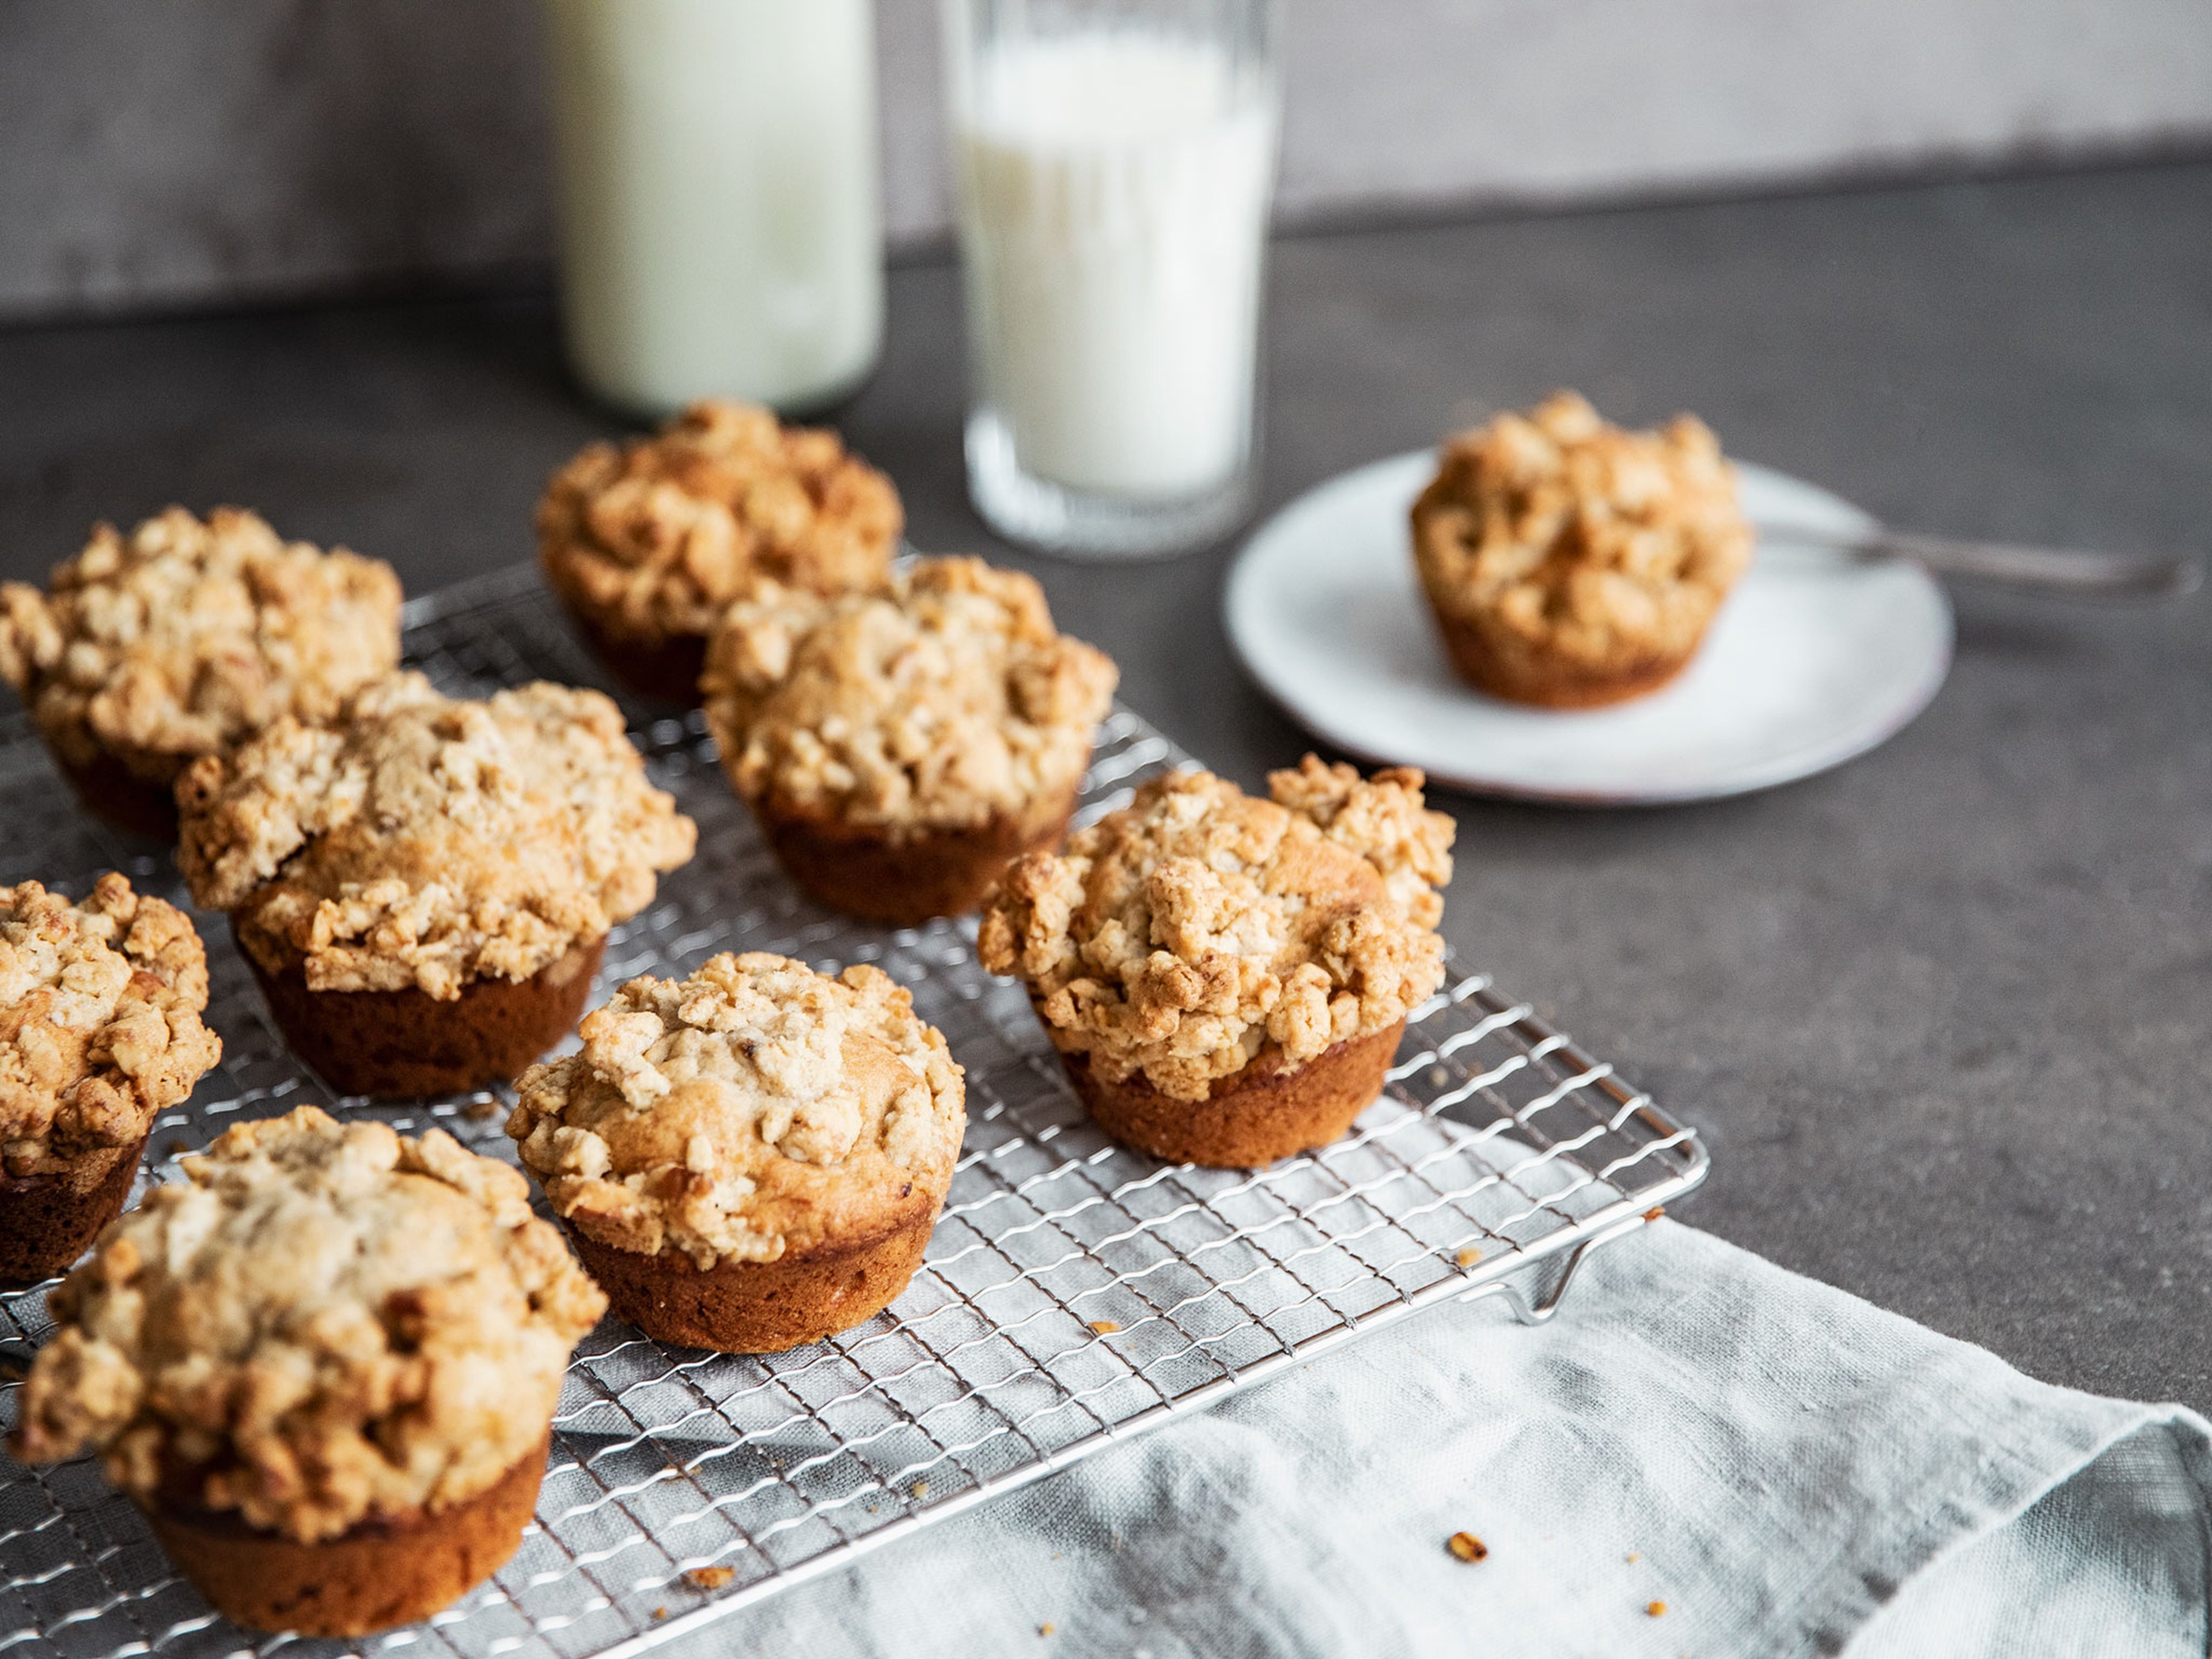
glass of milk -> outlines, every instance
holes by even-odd
[[[878,357],[884,313],[872,0],[548,0],[565,330],[569,359],[580,380],[608,402],[642,413],[662,414],[699,397],[726,395],[800,412],[836,401],[866,380]]]
[[[1257,347],[1266,234],[1279,125],[1276,0],[942,0],[972,383],[966,441],[970,494],[981,515],[1009,538],[1074,556],[1133,557],[1187,549],[1218,538],[1245,516],[1253,491]]]

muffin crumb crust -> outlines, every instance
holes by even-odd
[[[1056,633],[1040,586],[1025,574],[996,569],[973,557],[922,560],[880,593],[821,597],[772,582],[756,582],[731,608],[710,645],[703,686],[707,716],[738,793],[788,815],[884,827],[895,834],[979,827],[998,816],[1018,821],[1061,802],[1086,765],[1095,726],[1109,708],[1117,672],[1102,652]]]
[[[649,640],[679,635],[706,635],[746,578],[757,572],[798,586],[826,592],[881,584],[903,525],[898,497],[888,477],[847,453],[834,431],[781,427],[772,412],[758,406],[711,400],[693,404],[654,435],[623,445],[590,444],[553,476],[537,512],[542,561],[556,592],[617,636]]]
[[[0,890],[0,1156],[10,1177],[54,1173],[94,1150],[131,1146],[146,1134],[156,1113],[185,1099],[222,1055],[221,1041],[201,1021],[209,993],[205,951],[188,915],[157,897],[137,895],[123,875],[110,872],[78,902],[30,881]]]
[[[125,535],[99,524],[82,552],[54,570],[50,592],[16,581],[0,585],[0,671],[29,705],[43,734],[65,763],[82,768],[111,754],[137,778],[166,786],[193,757],[231,746],[284,715],[324,720],[359,685],[395,667],[399,657],[400,584],[389,565],[337,548],[325,553],[304,542],[285,542],[254,513],[219,507],[204,521],[174,506]]]
[[[1656,431],[1634,432],[1606,423],[1579,394],[1562,391],[1526,413],[1507,413],[1446,441],[1437,475],[1412,510],[1416,562],[1430,599],[1443,621],[1475,629],[1510,678],[1531,678],[1547,661],[1574,677],[1634,673],[1687,657],[1750,558],[1753,534],[1737,502],[1734,475],[1711,432],[1692,416],[1680,415]]]
[[[678,1249],[702,1270],[724,1261],[769,1261],[828,1243],[861,1241],[941,1197],[949,1182],[964,1121],[963,1076],[941,1034],[914,1014],[910,994],[874,967],[856,963],[834,978],[772,952],[718,955],[682,981],[639,977],[581,1022],[582,1050],[542,1063],[523,1075],[508,1127],[526,1166],[539,1176],[556,1212],[596,1241],[642,1255]]]
[[[96,1448],[112,1481],[141,1502],[236,1514],[247,1524],[306,1542],[332,1538],[368,1518],[403,1520],[450,1507],[489,1488],[543,1437],[574,1343],[597,1321],[605,1304],[551,1226],[530,1214],[527,1182],[513,1168],[470,1153],[440,1130],[412,1140],[374,1121],[341,1124],[312,1106],[283,1116],[236,1124],[116,1224],[52,1297],[59,1331],[33,1363],[12,1449],[26,1461],[52,1462]]]
[[[1270,774],[1271,800],[1255,799],[1214,775],[1185,770],[1147,781],[1128,805],[1072,836],[1061,854],[1032,854],[1015,861],[984,911],[976,948],[985,968],[1023,980],[1057,1045],[1111,1084],[1140,1073],[1159,1093],[1191,1103],[1206,1099],[1215,1080],[1239,1073],[1271,1045],[1292,1064],[1398,1024],[1443,981],[1440,887],[1450,878],[1451,819],[1423,807],[1421,773],[1400,768],[1363,779],[1348,765],[1327,766],[1310,754],[1298,768]]]
[[[659,872],[681,866],[693,854],[696,829],[647,777],[615,703],[600,693],[540,682],[500,691],[483,702],[447,698],[411,672],[365,687],[336,726],[284,720],[230,756],[204,757],[180,782],[180,864],[198,904],[232,911],[242,945],[271,974],[300,966],[312,990],[418,989],[448,1001],[475,977],[526,978],[650,903]]]

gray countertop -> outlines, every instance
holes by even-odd
[[[1637,811],[1562,811],[1441,795],[1459,822],[1458,870],[1444,928],[1461,949],[1704,1129],[1716,1171],[1685,1217],[1773,1259],[1994,1350],[2042,1378],[2212,1408],[2212,594],[2157,611],[2087,610],[1960,589],[1957,666],[1935,706],[1885,749],[1823,778],[1723,805]],[[1735,453],[1818,479],[1899,525],[2091,544],[2202,544],[2212,501],[2212,166],[2175,167],[1388,230],[1284,240],[1273,263],[1265,495],[1270,507],[1342,468],[1432,440],[1450,425],[1571,384],[1620,418],[1699,411]],[[131,519],[172,501],[255,505],[287,532],[384,556],[418,592],[531,554],[530,508],[546,472],[586,438],[619,428],[563,383],[547,297],[528,294],[0,332],[0,570],[30,576],[74,550],[93,518]],[[958,442],[963,395],[952,269],[928,263],[896,270],[884,366],[838,423],[901,484],[920,545],[985,551],[1036,570],[1063,623],[1121,660],[1125,696],[1214,766],[1250,784],[1305,746],[1234,667],[1217,611],[1227,548],[1170,563],[1109,570],[1015,557],[984,533],[965,505]]]

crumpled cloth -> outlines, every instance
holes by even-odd
[[[2033,1381],[1994,1357],[1668,1220],[1592,1252],[1550,1324],[1519,1328],[1494,1298],[1429,1311],[872,1554],[672,1644],[684,1656],[2204,1656],[2212,1454],[2206,1421],[2185,1409],[2108,1400]],[[1463,1530],[1487,1553],[1465,1563],[1446,1547]]]

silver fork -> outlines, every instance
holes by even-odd
[[[1933,573],[2059,597],[2120,601],[2165,601],[2185,596],[2199,587],[2204,574],[2200,561],[2186,556],[2114,553],[1956,538],[1881,528],[1863,532],[1834,532],[1790,524],[1756,526],[1759,543],[1820,549],[1863,559],[1906,559],[1918,563]]]

